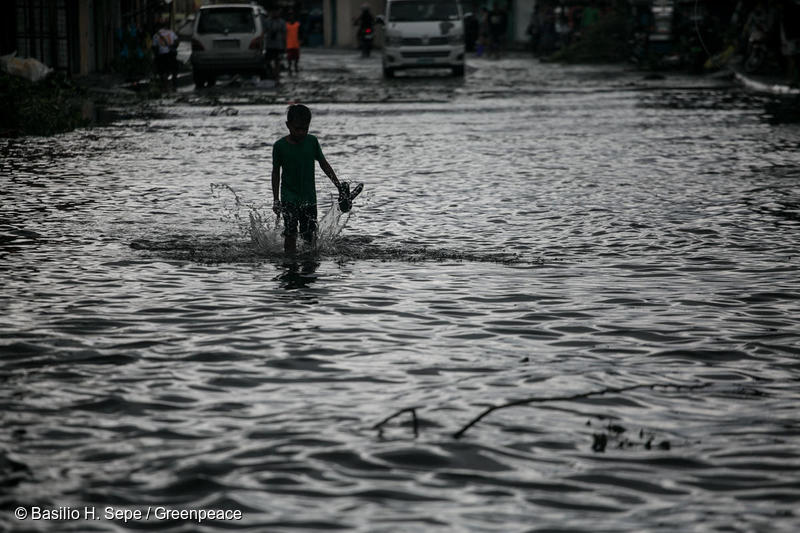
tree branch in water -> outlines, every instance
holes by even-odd
[[[414,436],[417,437],[418,435],[418,421],[415,407],[411,407],[409,408],[405,408],[398,411],[386,418],[380,422],[374,425],[372,429],[377,429],[382,436],[382,426],[384,425],[396,417],[404,413],[409,412],[412,417]]]
[[[710,383],[692,385],[654,384],[642,384],[625,387],[615,388],[611,388],[572,395],[568,396],[554,397],[534,397],[511,401],[503,404],[489,407],[462,427],[460,430],[453,434],[453,438],[458,439],[462,437],[469,429],[491,413],[498,410],[506,408],[537,403],[541,403],[559,401],[571,401],[609,394],[616,394],[644,388],[654,389],[658,387],[692,390],[698,389],[710,386]]]

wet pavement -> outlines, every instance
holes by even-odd
[[[731,76],[705,77],[677,75],[652,77],[623,64],[606,65],[589,68],[573,65],[543,64],[524,53],[514,52],[499,60],[470,57],[467,63],[467,75],[463,78],[451,76],[449,70],[424,69],[399,72],[397,80],[386,80],[381,77],[380,53],[375,53],[369,58],[361,58],[356,51],[333,49],[305,49],[300,62],[301,72],[298,76],[282,73],[277,87],[269,80],[222,78],[218,86],[209,90],[197,91],[187,80],[179,91],[181,102],[223,101],[241,103],[278,103],[292,101],[353,103],[434,102],[532,95],[555,91],[578,92],[619,86],[644,90],[669,86],[722,88],[735,86]]]

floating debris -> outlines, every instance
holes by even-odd
[[[211,116],[235,116],[239,113],[237,109],[230,107],[221,106],[213,109],[210,113]]]

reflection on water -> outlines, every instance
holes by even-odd
[[[317,280],[316,274],[317,270],[321,265],[313,256],[309,258],[283,263],[280,268],[281,272],[277,277],[284,289],[290,290],[307,288]]]
[[[650,81],[621,67],[560,67],[516,59],[473,62],[464,82],[436,79],[380,81],[379,63],[342,59],[347,76],[364,84],[328,84],[340,74],[322,68],[331,56],[310,54],[297,94],[312,102],[313,128],[338,175],[367,184],[348,219],[336,215],[330,183],[318,181],[323,235],[320,247],[286,258],[271,205],[270,142],[284,133],[284,103],[250,104],[247,91],[217,89],[213,106],[196,92],[152,115],[52,138],[3,141],[0,175],[6,176],[0,218],[0,395],[4,430],[0,438],[0,530],[114,531],[152,527],[161,530],[352,531],[797,531],[800,428],[797,420],[800,313],[797,127],[770,122],[762,101],[696,77]],[[245,519],[233,522],[20,522],[10,514],[17,506],[240,509]],[[460,436],[453,436],[488,408],[504,404]],[[218,105],[236,106],[237,114],[211,116]]]

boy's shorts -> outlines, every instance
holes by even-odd
[[[282,202],[282,211],[284,222],[284,230],[283,235],[288,237],[297,235],[299,225],[299,232],[302,238],[307,242],[311,242],[317,230],[317,206],[314,204],[300,206],[287,202]]]
[[[287,56],[287,60],[299,60],[300,55],[300,51],[299,48],[289,48],[286,52]]]

